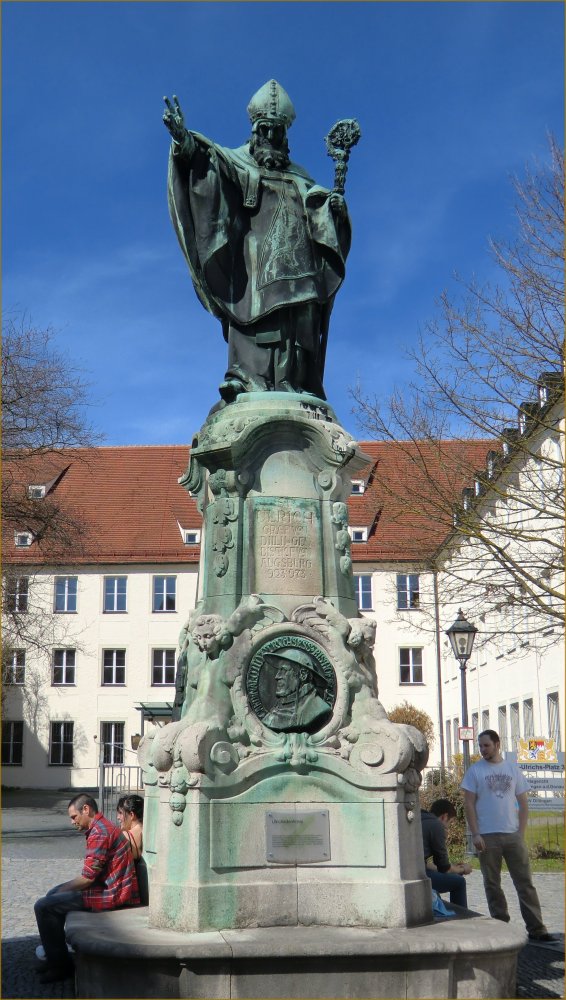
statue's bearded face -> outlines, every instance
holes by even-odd
[[[272,121],[264,120],[258,122],[254,125],[250,142],[250,152],[258,164],[263,167],[276,170],[285,169],[290,163],[286,130],[284,125]]]

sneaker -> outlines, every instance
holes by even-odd
[[[528,937],[530,941],[541,942],[554,942],[558,940],[557,936],[552,934],[548,932],[541,933],[529,933]]]

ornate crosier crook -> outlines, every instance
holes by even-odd
[[[343,195],[345,188],[345,181],[350,150],[359,140],[361,136],[361,129],[356,119],[339,120],[330,130],[325,138],[328,154],[335,162],[334,190]]]

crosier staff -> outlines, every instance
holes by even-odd
[[[334,191],[340,194],[344,194],[347,168],[351,148],[356,145],[361,136],[361,129],[356,119],[339,120],[330,130],[325,138],[328,154],[335,162]]]
[[[325,138],[328,154],[335,162],[335,170],[333,194],[343,196],[345,189],[345,181],[351,148],[356,145],[361,136],[361,130],[358,122],[354,119],[339,120],[330,130]],[[322,370],[324,370],[328,336],[328,327],[321,332],[320,353]]]

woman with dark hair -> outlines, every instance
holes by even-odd
[[[143,819],[144,801],[142,797],[136,794],[130,794],[119,798],[117,805],[117,822],[129,844],[135,864],[138,881],[141,906],[148,905],[149,899],[148,874],[145,861],[142,855],[143,849]]]

